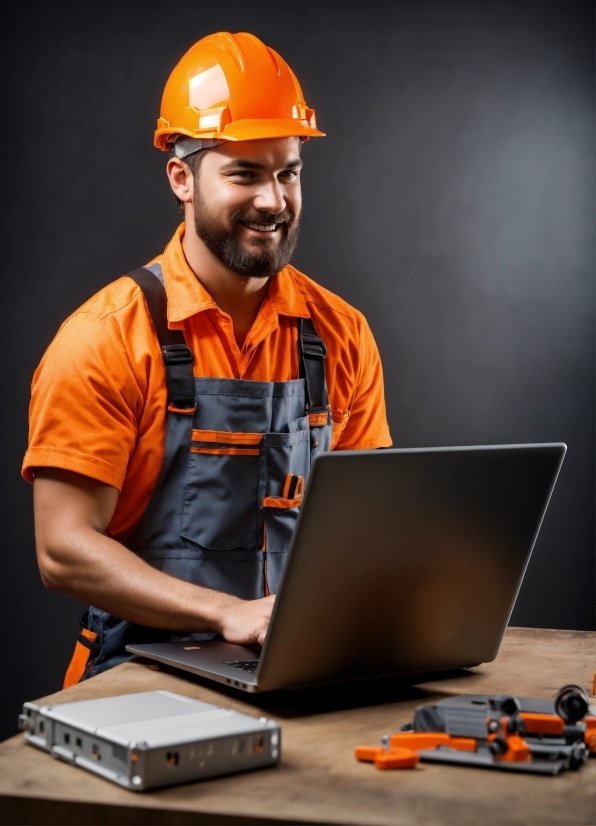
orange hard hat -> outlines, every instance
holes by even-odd
[[[274,51],[252,34],[220,32],[201,39],[190,48],[173,70],[165,86],[154,141],[156,147],[167,152],[180,136],[197,139],[241,141],[245,140],[296,136],[306,139],[312,136],[325,136],[316,127],[315,112],[307,107],[299,83],[287,63]]]

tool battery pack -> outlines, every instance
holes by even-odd
[[[54,757],[85,769],[130,790],[139,791],[275,765],[280,762],[281,730],[276,723],[265,718],[256,719],[240,713],[162,690],[45,706],[25,702],[19,720],[26,742],[48,752]]]

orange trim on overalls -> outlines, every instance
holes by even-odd
[[[167,407],[168,412],[170,412],[185,415],[194,416],[196,409],[196,404],[194,408],[177,408],[174,404],[170,403]]]
[[[64,679],[63,688],[65,689],[80,682],[88,663],[91,652],[84,644],[77,640],[72,658]],[[97,633],[84,628],[80,635],[91,641],[89,642],[95,642],[97,638]]]
[[[199,454],[209,454],[214,455],[259,456],[259,450],[251,448],[241,448],[237,447],[233,448],[215,448],[195,447],[191,447],[189,452]]]
[[[192,429],[192,443],[202,443],[202,446],[192,445],[190,449],[191,453],[220,455],[259,456],[259,446],[263,437],[261,433],[240,433]],[[207,448],[205,444],[213,446]]]
[[[263,433],[251,433],[233,432],[192,429],[192,441],[200,442],[219,443],[234,445],[256,445],[260,444],[263,438]]]
[[[308,414],[309,422],[309,427],[315,427],[326,426],[329,422],[329,412],[324,412],[322,413],[312,413]]]
[[[302,504],[302,497],[291,499],[280,497],[264,497],[262,501],[264,507],[282,509],[286,509],[298,507]]]

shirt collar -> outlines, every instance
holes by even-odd
[[[186,260],[182,246],[182,240],[185,225],[182,223],[165,249],[161,263],[167,297],[167,312],[169,325],[176,325],[193,315],[208,309],[218,308],[216,303],[197,278]],[[306,318],[310,315],[305,301],[296,283],[293,268],[287,265],[270,280],[266,301],[275,312],[281,315]]]
[[[199,281],[186,260],[182,246],[185,225],[182,223],[177,229],[172,239],[165,248],[161,264],[167,296],[167,315],[169,324],[180,322],[193,315],[207,309],[212,309],[217,307],[215,302]]]
[[[294,317],[309,318],[310,314],[305,300],[297,285],[293,268],[287,265],[269,281],[268,290],[266,299],[274,311],[281,315]]]

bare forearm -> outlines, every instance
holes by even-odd
[[[60,543],[43,549],[46,560],[43,567],[44,581],[48,587],[61,591],[128,621],[150,627],[184,631],[221,631],[221,613],[233,603],[240,601],[233,597],[179,580],[153,568],[119,543],[90,529],[61,537]]]
[[[153,568],[121,544],[105,535],[117,503],[119,493],[116,489],[80,475],[54,468],[37,469],[34,486],[34,501],[37,555],[42,578],[46,587],[61,591],[132,623],[160,629],[194,632],[213,631],[220,633],[229,641],[244,644],[263,642],[273,606],[274,596],[247,601],[174,578]]]

